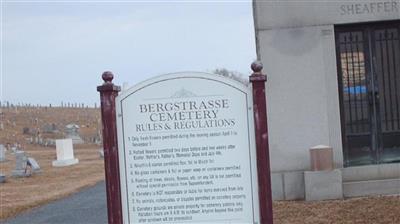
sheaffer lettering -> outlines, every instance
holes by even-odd
[[[344,4],[340,6],[340,14],[343,15],[348,15],[367,14],[374,14],[385,13],[400,12],[399,7],[400,9],[399,3],[395,1],[385,1],[383,2],[376,2],[364,3],[348,4]]]

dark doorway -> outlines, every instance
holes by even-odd
[[[400,20],[377,23],[336,26],[335,30],[339,88],[344,159],[345,166],[351,166],[384,163],[400,162]]]

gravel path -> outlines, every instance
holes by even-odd
[[[105,187],[105,182],[103,181],[94,186],[74,194],[70,197],[65,198],[31,210],[14,218],[6,220],[4,224],[78,224],[107,224],[106,194]]]

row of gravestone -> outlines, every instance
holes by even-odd
[[[36,137],[32,137],[25,139],[27,140],[29,144],[36,144],[45,147],[55,147],[56,145],[56,140],[48,138]],[[73,140],[73,144],[81,144],[85,142],[87,143],[91,143],[100,145],[101,143],[101,138],[97,136],[99,135],[94,135],[94,136],[86,138],[76,138],[74,139],[70,138]]]
[[[44,107],[44,108],[48,107],[51,108],[55,106],[51,104],[48,105],[48,106],[37,104],[36,105],[28,103],[22,103],[14,104],[7,101],[2,103],[0,100],[0,108],[25,108],[39,108]],[[61,102],[61,104],[60,106],[56,106],[54,107],[69,108],[97,108],[97,103],[94,103],[93,107],[86,105],[83,103],[67,103]]]
[[[48,147],[54,147],[56,144],[54,139],[43,138],[41,137],[31,137],[27,139],[28,143],[33,144],[37,144],[41,146]]]
[[[26,139],[28,143],[33,144],[37,144],[46,147],[55,147],[55,140],[51,138],[42,138],[41,133],[59,133],[57,126],[54,122],[50,124],[46,124],[40,128],[34,128],[24,127],[22,131],[24,135],[32,135],[32,137]],[[83,139],[79,136],[79,125],[73,124],[68,124],[65,128],[66,138],[71,138],[74,144],[81,144],[85,142],[92,143],[100,145],[101,143],[101,138],[99,132],[91,137],[87,137]],[[13,121],[7,120],[7,125],[11,125],[16,126],[15,118]],[[4,130],[4,124],[1,120],[0,125],[0,130]],[[39,123],[38,118],[34,119],[32,117],[32,122]],[[1,116],[5,113],[0,112]],[[90,125],[86,125],[87,127]]]
[[[26,127],[24,127],[23,130],[23,134],[28,135],[34,135],[37,137],[31,137],[27,139],[30,144],[38,144],[46,147],[49,146],[55,146],[55,140],[53,139],[45,139],[40,136],[41,135],[39,130]],[[84,140],[80,137],[79,132],[79,125],[75,124],[72,123],[65,126],[65,132],[66,138],[72,139],[74,145],[75,144],[83,144]],[[42,127],[41,132],[44,133],[56,133],[58,132],[57,127],[54,123],[52,124],[47,124]],[[89,138],[89,142],[92,143],[101,143],[101,139],[96,134],[93,138]]]
[[[56,124],[54,123],[50,123],[52,124],[46,124],[41,127],[43,128],[33,128],[25,127],[22,129],[22,133],[25,135],[37,135],[41,133],[51,134],[58,133],[59,131]],[[78,135],[79,137],[79,126],[75,124],[72,123],[67,125],[66,124],[65,131],[68,136],[69,134],[74,135]]]
[[[8,101],[1,102],[0,100],[0,107],[8,108],[21,107],[27,107],[31,108],[34,107],[38,108],[43,107],[48,107],[46,106],[38,104],[36,105],[25,103],[20,103],[14,104]],[[59,105],[63,108],[89,108],[89,105],[85,105],[84,103],[67,103],[61,102],[61,105]],[[94,108],[97,108],[97,103],[94,103]],[[50,104],[47,106],[51,108],[51,107],[55,105]]]
[[[22,130],[22,134],[27,135],[37,135],[42,133],[51,134],[59,133],[59,131],[56,124],[52,123],[53,124],[46,124],[39,129],[40,128],[34,128],[24,127]]]

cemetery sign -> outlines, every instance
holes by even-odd
[[[215,223],[272,224],[272,209],[267,125],[266,116],[265,89],[266,76],[261,73],[262,65],[253,62],[252,67],[254,72],[250,77],[252,88],[234,80],[217,75],[191,72],[170,74],[157,77],[138,84],[118,95],[120,88],[112,83],[113,75],[110,71],[103,73],[104,84],[96,88],[100,92],[103,129],[103,139],[107,194],[108,218],[110,224],[135,223]]]
[[[198,73],[182,73],[161,76],[137,85],[118,96],[116,100],[119,157],[123,216],[127,223],[246,223],[258,223],[257,190],[253,114],[249,88],[235,81],[220,76]]]

